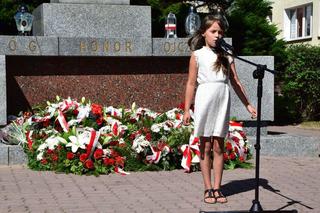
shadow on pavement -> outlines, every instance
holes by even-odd
[[[245,192],[255,190],[255,180],[256,179],[253,178],[249,179],[232,181],[228,183],[223,186],[223,192],[226,196],[230,196],[236,194]],[[270,185],[269,184],[267,179],[260,178],[260,187],[261,187],[278,195],[289,200],[286,205],[273,211],[277,212],[279,212],[283,209],[295,204],[299,204],[308,209],[312,210],[313,208],[309,206],[302,203],[302,201],[298,201],[291,198],[280,193],[280,190],[274,188]],[[255,197],[251,198],[254,199],[254,198]]]

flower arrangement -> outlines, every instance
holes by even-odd
[[[199,139],[192,135],[193,124],[186,126],[182,125],[183,111],[181,106],[162,113],[155,112],[146,108],[137,108],[134,103],[130,109],[109,107],[104,107],[98,104],[92,103],[84,98],[79,102],[70,98],[61,100],[58,95],[54,103],[47,102],[47,106],[35,109],[33,113],[26,113],[14,123],[21,129],[19,138],[28,158],[28,166],[35,170],[50,170],[78,174],[92,174],[96,175],[114,172],[125,174],[129,171],[162,170],[169,170],[183,168],[187,171],[197,170],[200,156],[199,145]],[[234,168],[238,166],[247,166],[245,162],[250,156],[250,152],[245,135],[240,123],[232,122],[230,126],[230,130],[226,140],[225,168]]]

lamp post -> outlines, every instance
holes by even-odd
[[[34,16],[28,12],[28,10],[27,6],[23,4],[24,5],[20,5],[18,10],[14,17],[16,24],[17,29],[19,33],[19,35],[30,35],[30,32],[32,28],[32,24]]]

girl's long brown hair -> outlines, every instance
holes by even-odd
[[[201,48],[206,45],[205,42],[205,38],[202,36],[208,28],[210,28],[214,22],[217,22],[222,30],[225,31],[227,27],[222,15],[218,14],[216,15],[207,15],[203,20],[201,26],[197,32],[188,40],[188,44],[191,50],[194,51]],[[223,73],[227,75],[229,64],[228,59],[226,54],[220,47],[216,47],[212,50],[217,54],[217,59],[214,65],[214,67],[218,72],[222,68]]]

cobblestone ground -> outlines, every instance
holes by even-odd
[[[0,186],[1,190],[0,199],[0,212],[112,212],[161,212],[184,213],[245,210],[250,209],[254,197],[255,177],[255,169],[238,169],[230,171],[224,171],[223,182],[223,189],[229,200],[228,204],[203,204],[203,190],[202,177],[200,171],[188,174],[181,170],[157,172],[139,172],[124,176],[113,174],[96,177],[92,176],[81,176],[32,171],[24,166],[19,165],[15,166],[0,166]],[[262,157],[260,169],[260,202],[264,210],[290,210],[295,209],[299,212],[320,212],[320,158]]]

